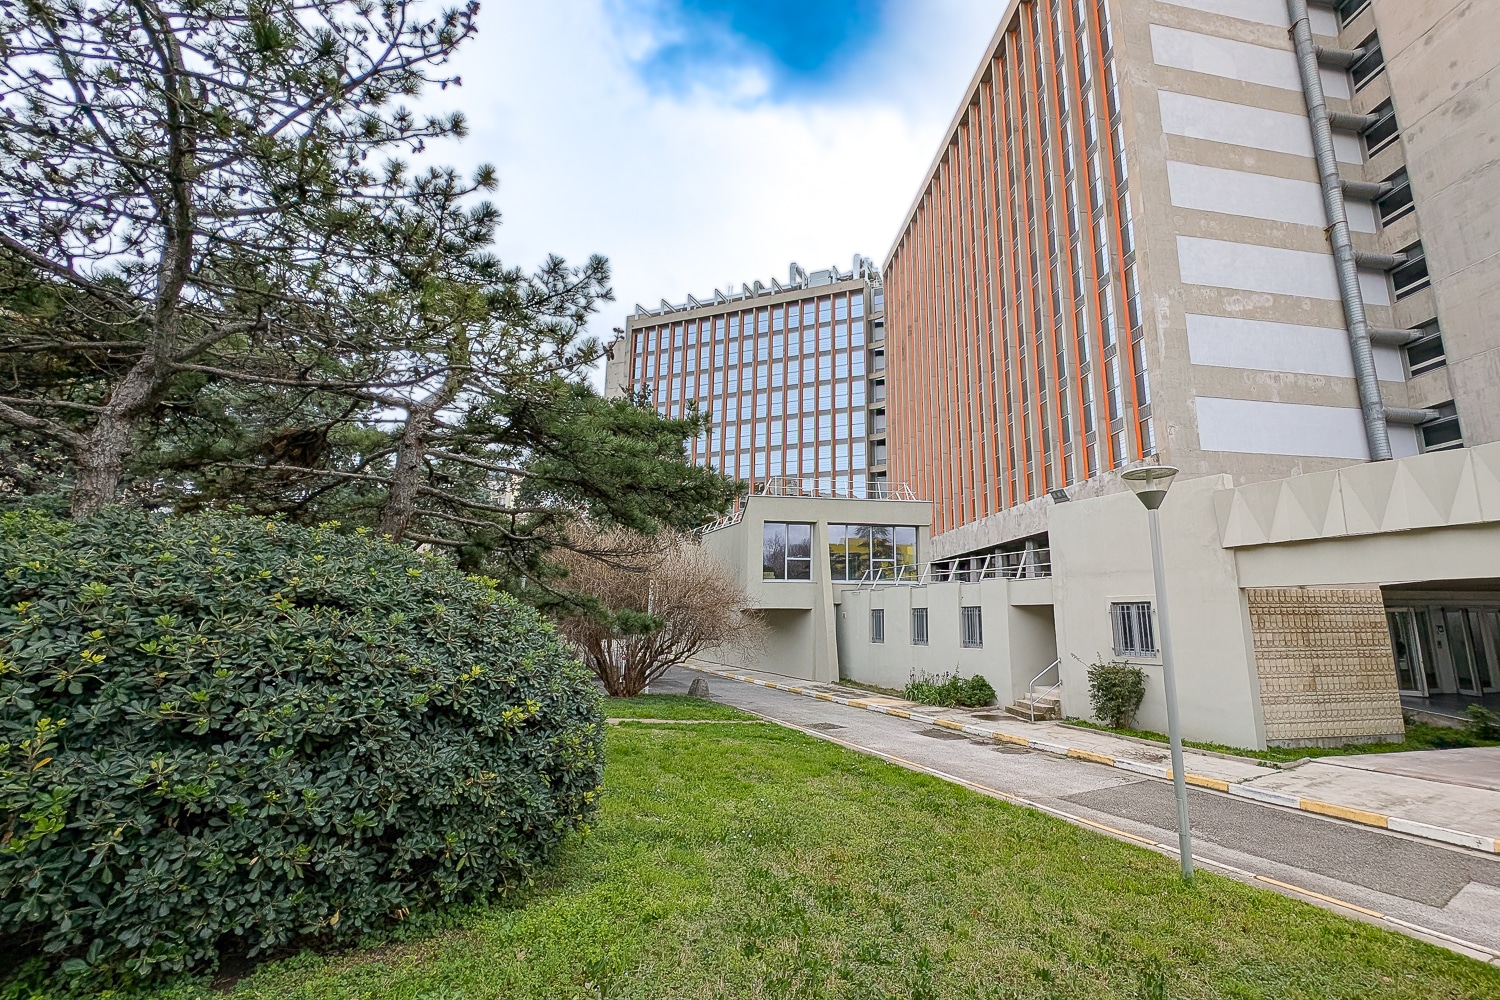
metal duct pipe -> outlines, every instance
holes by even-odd
[[[1440,418],[1442,414],[1434,409],[1418,409],[1387,407],[1384,412],[1389,422],[1403,425],[1418,426]]]
[[[1382,271],[1390,271],[1408,262],[1409,258],[1406,254],[1390,254],[1356,251],[1355,256],[1356,263],[1359,267]]]
[[[1369,182],[1344,179],[1341,183],[1344,194],[1348,197],[1362,200],[1375,201],[1388,195],[1395,189],[1394,185],[1388,182]]]
[[[1388,346],[1403,347],[1423,339],[1428,335],[1426,331],[1418,330],[1409,330],[1370,328],[1370,340],[1375,344]]]
[[[1320,65],[1330,68],[1346,70],[1366,54],[1367,50],[1361,47],[1352,50],[1320,46],[1316,46],[1316,52]]]
[[[1375,115],[1366,115],[1327,111],[1323,114],[1330,126],[1336,129],[1358,133],[1362,133],[1380,121],[1380,117]],[[1318,80],[1320,88],[1322,79]]]
[[[1385,407],[1383,403],[1347,213],[1332,132],[1332,116],[1327,108],[1306,0],[1287,0],[1301,79],[1306,100],[1320,180],[1330,227],[1328,232],[1344,308],[1357,387],[1371,461],[1384,461],[1392,458]]]

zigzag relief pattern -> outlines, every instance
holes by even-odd
[[[1500,521],[1500,443],[1477,448],[1428,454],[1386,463],[1375,463],[1228,490],[1216,498],[1222,542],[1226,548]]]

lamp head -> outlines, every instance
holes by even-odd
[[[1122,479],[1127,482],[1142,504],[1149,510],[1156,510],[1162,505],[1169,489],[1179,470],[1168,466],[1147,466],[1132,470],[1123,474]]]

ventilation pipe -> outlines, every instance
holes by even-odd
[[[1349,223],[1332,133],[1334,121],[1355,116],[1330,115],[1322,86],[1318,49],[1313,38],[1307,0],[1287,0],[1299,69],[1307,105],[1318,169],[1330,226],[1329,233],[1346,320],[1359,397],[1371,461],[1384,461],[1392,458],[1386,412],[1382,398]]]

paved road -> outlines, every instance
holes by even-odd
[[[1476,945],[1500,963],[1500,859],[1278,807],[1264,806],[1196,787],[1189,791],[1197,854],[1206,861],[1216,861]],[[890,756],[1059,811],[1160,843],[1176,844],[1175,807],[1170,783],[1078,760],[981,741],[919,723],[720,678],[708,678],[713,699],[871,752]],[[653,692],[684,693],[696,673],[676,669],[652,688]]]

